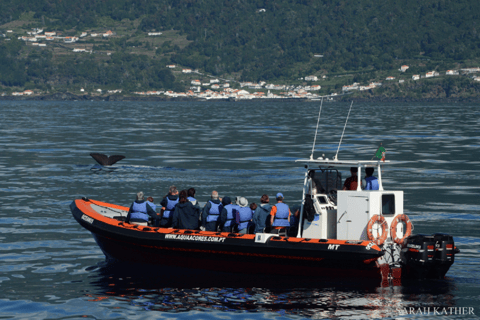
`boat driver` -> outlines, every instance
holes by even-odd
[[[366,167],[368,168],[365,168],[366,177],[365,178],[366,184],[364,190],[379,190],[379,185],[377,177],[373,176],[374,168],[370,167]]]
[[[358,168],[356,167],[352,167],[350,168],[351,176],[346,179],[344,183],[343,190],[357,190],[358,182],[358,175],[357,177]]]

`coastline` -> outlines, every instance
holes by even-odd
[[[193,97],[180,97],[158,96],[132,96],[115,94],[102,96],[98,95],[77,95],[68,93],[58,93],[42,95],[22,96],[0,96],[0,101],[224,101],[235,102],[259,100],[266,101],[287,101],[292,102],[296,101],[307,102],[319,102],[319,100],[315,100],[304,98],[277,99],[273,98],[249,99],[242,100],[226,99],[213,99],[207,100],[203,98]],[[399,97],[373,96],[369,97],[354,97],[350,96],[338,96],[333,99],[338,102],[344,101],[365,102],[441,102],[480,102],[480,96],[464,98],[459,97],[439,98],[421,98]]]

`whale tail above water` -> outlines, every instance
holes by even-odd
[[[108,156],[104,154],[98,153],[90,153],[90,154],[100,165],[107,166],[112,165],[117,162],[125,158],[125,156],[121,155],[116,155]]]

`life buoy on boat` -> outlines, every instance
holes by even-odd
[[[411,235],[412,229],[412,224],[407,215],[405,214],[400,214],[395,217],[392,222],[390,230],[391,236],[394,242],[401,245],[405,239],[406,238]],[[398,238],[396,232],[397,234],[397,226],[400,221],[404,222],[406,225],[406,232],[405,230],[404,235],[402,238]]]
[[[385,218],[381,215],[374,215],[369,221],[367,227],[367,233],[368,239],[373,241],[374,243],[378,245],[382,245],[385,241],[388,235],[387,228],[387,224]],[[382,230],[382,234],[380,236],[378,233],[378,228],[377,231],[377,236],[376,238],[373,234],[372,228],[373,230],[373,225],[377,223],[381,225],[380,226]]]

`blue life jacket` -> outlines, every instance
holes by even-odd
[[[224,207],[226,209],[227,213],[227,219],[224,225],[224,227],[231,227],[233,224],[234,219],[235,221],[235,214],[236,210],[232,204],[229,204]]]
[[[156,210],[156,206],[153,202],[147,201],[145,202],[148,203],[149,206],[155,211]]]
[[[148,220],[149,216],[145,213],[147,213],[147,206],[146,208],[147,203],[145,202],[141,203],[133,202],[132,208],[132,212],[130,214],[130,219],[140,219],[148,222]]]
[[[239,231],[244,229],[248,227],[248,224],[252,218],[252,210],[248,207],[241,207],[239,211],[239,222],[238,229]]]
[[[167,219],[170,218],[170,215],[173,211],[175,207],[179,201],[179,198],[175,199],[177,200],[171,200],[167,195],[167,204],[164,211],[163,216],[163,218]]]
[[[191,197],[187,197],[187,200],[191,202],[195,205],[197,202],[197,201],[195,198]]]
[[[277,227],[275,226],[285,227],[289,227],[290,225],[289,220],[288,222],[289,211],[289,207],[287,204],[283,203],[278,203],[274,206],[276,206],[277,210],[272,226]]]
[[[379,190],[379,185],[378,180],[376,177],[372,176],[365,178],[366,182],[365,190]]]
[[[207,223],[208,222],[212,222],[217,221],[220,215],[221,209],[222,204],[220,203],[216,204],[211,201],[208,202],[211,204],[211,209],[210,207],[209,213],[206,218]]]

